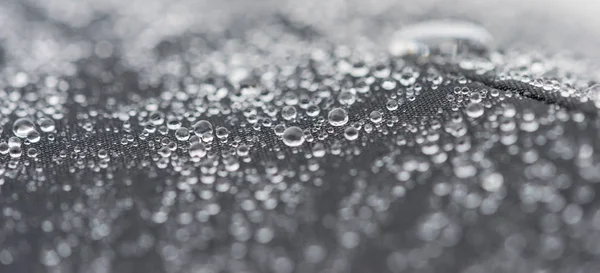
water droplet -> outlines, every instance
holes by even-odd
[[[197,157],[197,158],[205,156],[207,152],[206,150],[206,146],[202,143],[192,143],[189,148],[189,153],[191,157]]]
[[[214,140],[214,134],[213,136],[212,132],[208,132],[204,133],[201,137],[202,141],[206,143],[210,143],[211,142]]]
[[[173,118],[169,118],[167,122],[167,128],[171,130],[176,130],[180,128],[181,126],[181,121],[179,119],[172,117]]]
[[[479,103],[472,102],[467,105],[465,110],[467,115],[472,118],[477,118],[483,115],[484,113],[484,108],[483,104]]]
[[[208,133],[212,133],[213,128],[211,123],[209,121],[205,120],[201,120],[197,122],[192,126],[192,128],[193,132],[198,136],[202,137],[203,134]]]
[[[53,120],[48,118],[40,118],[42,119],[38,120],[38,125],[39,125],[42,132],[47,132],[45,133],[51,132],[55,130],[55,124]]]
[[[277,125],[273,128],[274,132],[277,136],[282,136],[286,128],[285,127],[283,124],[279,124]]]
[[[99,149],[97,153],[98,158],[103,159],[107,158],[108,156],[108,152],[104,149]]]
[[[9,151],[9,147],[8,143],[4,142],[0,142],[0,154],[4,154],[3,155],[8,153]]]
[[[27,134],[27,140],[31,142],[32,143],[36,143],[40,141],[41,137],[40,133],[37,131],[33,130]]]
[[[164,123],[164,114],[160,112],[153,112],[149,115],[149,119],[152,124],[156,126],[160,125]]]
[[[170,156],[172,152],[171,149],[168,148],[170,147],[165,146],[161,147],[158,151],[158,153],[161,157],[165,158]]]
[[[229,135],[229,130],[227,128],[223,127],[217,127],[216,130],[216,134],[217,138],[222,139],[224,139],[228,137]]]
[[[302,129],[298,127],[294,126],[293,126],[286,129],[285,130],[282,135],[284,144],[290,147],[296,147],[301,145],[304,143],[305,139]]]
[[[395,100],[392,99],[388,100],[386,104],[386,108],[390,111],[394,111],[394,110],[398,109],[398,102]]]
[[[21,140],[19,138],[15,137],[10,137],[8,141],[9,148],[10,147],[18,147],[16,146],[20,147],[21,145]]]
[[[180,141],[185,141],[189,139],[190,135],[189,131],[188,129],[184,127],[179,127],[181,128],[176,129],[175,134],[176,139]]]
[[[28,134],[34,131],[36,131],[35,127],[33,123],[30,119],[26,118],[19,118],[14,122],[13,127],[13,132],[17,137],[22,138],[26,138]]]
[[[329,123],[333,126],[341,126],[345,125],[348,121],[348,116],[347,111],[341,108],[335,108],[330,111],[328,115],[328,119]]]
[[[414,71],[411,69],[406,69],[408,70],[403,71],[401,75],[399,80],[402,85],[406,87],[415,84],[419,75],[420,74],[415,71]]]
[[[238,155],[243,157],[248,155],[250,150],[248,146],[243,144],[237,148],[237,153]]]
[[[17,158],[21,156],[22,152],[22,150],[20,146],[13,146],[9,148],[9,151],[10,157],[15,158]]]
[[[355,140],[357,139],[359,135],[359,130],[352,126],[348,126],[344,131],[344,135],[346,139],[351,140]]]
[[[325,146],[321,143],[315,143],[312,148],[312,152],[313,156],[318,157],[322,157],[325,155],[326,151]]]
[[[27,156],[31,158],[36,158],[38,156],[39,152],[36,148],[29,148],[27,151]]]
[[[504,180],[503,176],[499,173],[493,172],[491,173],[485,174],[483,178],[482,179],[481,185],[484,190],[491,192],[495,192],[499,190],[502,187]]]
[[[293,106],[287,106],[283,107],[281,114],[284,120],[291,120],[295,118],[296,118],[297,114],[296,108]]]
[[[373,123],[380,123],[382,120],[382,115],[380,111],[375,110],[370,113],[369,118]]]
[[[310,117],[314,117],[318,116],[320,112],[320,108],[318,106],[314,105],[309,105],[306,110],[306,114]]]
[[[352,92],[348,91],[344,91],[339,94],[338,99],[341,104],[348,105],[352,105],[356,101],[356,97]]]
[[[409,25],[404,27],[395,34],[390,45],[390,52],[395,55],[401,55],[425,53],[429,50],[435,50],[445,54],[453,55],[457,53],[458,47],[461,43],[468,43],[469,46],[488,50],[493,47],[493,37],[486,29],[476,24],[464,21],[452,20],[432,20]]]

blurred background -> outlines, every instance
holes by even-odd
[[[588,58],[599,58],[600,52],[597,47],[600,41],[600,20],[598,16],[600,2],[589,0],[562,1],[558,0],[450,0],[395,1],[391,0],[330,0],[285,1],[273,0],[249,1],[240,0],[218,1],[188,0],[79,0],[9,0],[0,2],[0,41],[5,50],[6,58],[12,58],[26,67],[41,67],[51,59],[65,60],[78,58],[83,54],[80,42],[109,40],[111,46],[122,48],[132,64],[143,55],[143,50],[154,48],[158,43],[189,33],[226,33],[233,35],[272,24],[279,24],[277,18],[285,18],[293,24],[310,28],[326,40],[373,46],[386,46],[395,31],[408,23],[429,19],[459,18],[479,23],[489,30],[500,48],[522,47],[537,48],[552,52],[567,50]]]

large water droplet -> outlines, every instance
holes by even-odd
[[[303,132],[301,128],[294,126],[287,128],[283,133],[283,140],[284,144],[290,147],[295,147],[299,146],[303,144],[305,140]]]
[[[45,133],[51,132],[55,130],[55,124],[53,120],[48,118],[40,118],[42,119],[38,120],[38,125],[39,125],[42,132],[47,132]]]
[[[293,106],[285,106],[282,110],[281,114],[284,120],[291,120],[295,118],[296,118],[297,114],[296,108]]]
[[[476,24],[468,22],[455,20],[432,20],[409,25],[404,27],[395,33],[389,47],[391,53],[398,56],[415,54],[420,55],[426,54],[430,50],[435,50],[445,54],[456,54],[458,47],[461,43],[467,43],[471,48],[474,46],[481,49],[491,49],[493,46],[493,36],[484,28]]]
[[[30,119],[26,118],[19,118],[14,122],[13,127],[13,132],[17,137],[21,138],[25,138],[32,132],[36,131],[34,124]]]
[[[205,120],[201,120],[197,122],[192,126],[192,128],[193,132],[198,136],[202,137],[201,136],[206,133],[212,132],[213,126],[212,128],[212,124],[209,121]]]
[[[177,139],[177,140],[181,141],[185,141],[189,139],[190,134],[188,129],[184,127],[181,127],[177,129],[176,128],[175,135]]]
[[[335,108],[330,111],[328,115],[328,119],[329,123],[333,126],[341,126],[345,125],[348,121],[348,116],[347,111],[341,108]]]

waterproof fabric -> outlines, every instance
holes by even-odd
[[[143,15],[116,15],[104,6],[85,7],[109,14],[108,18],[70,15],[64,18],[43,3],[13,3],[2,6],[6,18],[23,31],[4,31],[1,101],[0,172],[0,272],[539,272],[599,272],[600,212],[595,192],[600,181],[599,133],[600,127],[592,66],[569,54],[546,54],[503,46],[482,49],[454,39],[446,40],[457,48],[449,53],[435,47],[391,55],[385,47],[335,38],[325,22],[322,28],[294,16],[265,8],[248,8],[248,17],[218,22],[208,31],[171,19],[172,29],[191,28],[171,36],[147,30],[134,35],[123,17],[144,22]],[[31,41],[34,51],[19,51],[20,40]],[[180,10],[198,6],[184,2]]]

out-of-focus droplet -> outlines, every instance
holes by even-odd
[[[355,140],[357,139],[359,135],[359,130],[352,126],[348,126],[344,131],[344,137],[348,140]]]
[[[493,172],[494,173],[489,173],[485,175],[482,179],[481,185],[484,190],[491,192],[495,192],[497,191],[503,186],[504,180],[503,176],[499,173]]]
[[[152,124],[156,126],[161,125],[164,123],[164,114],[160,112],[153,112],[149,115],[149,119]]]
[[[426,55],[429,51],[434,50],[438,51],[444,54],[455,55],[461,42],[467,43],[471,47],[476,47],[489,50],[493,47],[493,37],[486,29],[479,25],[470,22],[455,20],[431,20],[405,26],[395,33],[389,46],[390,53],[397,56],[410,55]]]
[[[484,113],[484,107],[481,103],[477,103],[471,102],[466,107],[465,111],[468,116],[472,118],[477,118],[483,115]]]
[[[206,150],[206,146],[202,143],[194,143],[190,145],[189,149],[189,153],[191,157],[201,157],[205,156],[207,152]]]

